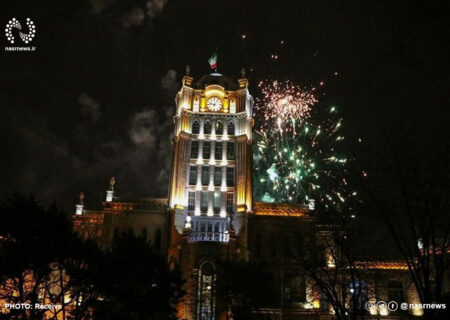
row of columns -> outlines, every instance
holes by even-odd
[[[228,143],[230,142],[225,141],[221,141],[222,145],[222,155],[221,159],[215,159],[215,155],[216,143],[220,142],[218,141],[205,141],[199,140],[198,153],[197,163],[202,164],[204,159],[203,160],[203,155],[204,143],[206,142],[210,142],[210,155],[209,159],[211,164],[214,164],[216,160],[221,160],[223,165],[226,165],[228,160],[227,159],[227,151]],[[235,154],[235,149],[234,152]]]
[[[189,199],[189,192],[195,192],[195,204],[194,215],[199,217],[202,213],[201,206],[202,196],[207,196],[207,208],[206,212],[207,216],[213,216],[217,215],[214,211],[214,198],[216,194],[219,198],[220,208],[218,216],[222,217],[226,217],[227,211],[226,205],[227,201],[227,194],[231,194],[235,195],[231,192],[222,191],[218,190],[212,191],[206,191],[192,190],[187,192],[187,196]],[[233,207],[234,210],[234,204]]]

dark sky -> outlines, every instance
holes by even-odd
[[[219,72],[237,78],[242,67],[246,67],[252,94],[257,95],[256,82],[266,78],[291,79],[309,87],[324,80],[325,86],[321,90],[321,103],[338,105],[344,116],[344,127],[350,151],[360,136],[369,148],[380,148],[380,140],[386,130],[425,123],[446,129],[449,112],[449,5],[447,1],[302,1],[163,0],[131,1],[120,0],[24,1],[3,0],[0,5],[0,24],[5,25],[13,16],[22,22],[31,17],[36,26],[36,35],[31,44],[37,48],[35,52],[5,52],[4,47],[9,45],[3,31],[1,36],[0,131],[1,136],[0,197],[17,190],[35,193],[43,202],[53,199],[69,208],[75,202],[79,191],[85,191],[87,207],[95,207],[104,196],[109,177],[116,176],[118,195],[166,196],[170,151],[171,118],[174,110],[173,99],[187,64],[191,65],[192,75],[197,78],[209,72],[207,60],[217,46],[219,50]],[[419,140],[428,134],[423,132],[415,137]],[[279,60],[271,59],[272,54],[279,55]]]

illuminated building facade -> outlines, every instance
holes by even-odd
[[[330,304],[321,297],[313,281],[304,275],[290,272],[288,250],[292,250],[295,239],[289,239],[291,232],[286,232],[288,226],[295,229],[306,237],[320,241],[327,237],[315,223],[313,202],[305,205],[258,203],[252,202],[252,151],[253,99],[248,90],[248,82],[243,71],[239,80],[234,81],[216,72],[195,80],[187,71],[175,100],[174,130],[171,172],[168,199],[126,199],[116,195],[114,178],[111,179],[102,210],[87,210],[84,205],[84,194],[80,195],[74,216],[75,227],[83,236],[97,238],[104,247],[108,246],[116,229],[125,230],[132,228],[138,233],[145,228],[149,239],[167,258],[171,265],[179,264],[185,281],[186,296],[178,306],[179,318],[187,320],[231,320],[229,300],[217,294],[217,287],[223,266],[237,261],[253,261],[266,266],[268,272],[274,276],[274,289],[278,296],[276,304],[255,310],[263,319],[308,319],[312,317],[326,319],[331,317]],[[368,301],[400,299],[413,303],[418,301],[417,293],[408,277],[408,270],[403,262],[371,261],[357,264],[370,278],[364,285]],[[387,310],[380,312],[370,309],[366,318],[401,319],[405,314],[391,313]],[[333,261],[328,260],[328,268],[334,268]]]
[[[252,114],[253,100],[247,88],[248,83],[243,74],[237,83],[220,74],[214,73],[205,76],[196,82],[187,74],[183,79],[181,88],[176,97],[176,103],[172,173],[169,191],[169,209],[172,214],[172,227],[169,259],[179,263],[188,281],[186,288],[190,302],[182,305],[184,317],[206,320],[215,319],[218,309],[224,309],[216,295],[215,286],[217,275],[217,264],[226,259],[230,260],[248,259],[247,238],[247,218],[252,209]]]

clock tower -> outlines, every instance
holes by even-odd
[[[187,298],[179,309],[181,318],[196,320],[212,320],[225,313],[227,309],[225,302],[220,300],[215,291],[218,267],[228,260],[247,260],[247,216],[252,210],[252,114],[253,100],[248,90],[248,83],[243,69],[240,80],[234,81],[218,73],[209,74],[196,81],[189,74],[188,70],[182,81],[182,86],[176,97],[176,113],[174,117],[174,132],[171,180],[169,192],[169,208],[172,218],[171,244],[169,251],[169,260],[180,264],[186,283]]]

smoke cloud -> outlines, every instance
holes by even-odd
[[[78,103],[82,106],[81,111],[82,115],[88,116],[94,121],[98,120],[100,117],[100,104],[86,93],[87,92],[83,92],[78,98]]]

